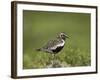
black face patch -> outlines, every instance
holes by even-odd
[[[63,46],[61,46],[57,47],[58,48],[51,50],[55,53],[57,53],[62,50]]]

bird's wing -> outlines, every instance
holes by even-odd
[[[59,40],[52,40],[48,41],[48,43],[42,48],[49,49],[55,49],[59,46],[63,46],[60,44],[62,42]]]

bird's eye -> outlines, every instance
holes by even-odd
[[[60,36],[63,37],[63,35]]]

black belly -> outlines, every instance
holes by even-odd
[[[61,46],[59,47],[55,48],[57,49],[51,50],[55,53],[57,53],[62,50],[63,46]]]

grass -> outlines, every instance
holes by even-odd
[[[66,50],[61,51],[61,52],[56,55],[56,59],[61,63],[59,64],[63,64],[63,67],[65,64],[65,67],[69,67],[82,66],[90,66],[91,64],[90,65],[91,61],[90,58],[90,54],[79,49],[80,48],[67,47]],[[25,61],[24,59],[24,65],[25,65],[24,69],[41,68],[47,68],[47,66],[51,64],[52,59],[52,55],[48,53],[43,52],[39,52],[35,51],[37,52],[33,51],[35,52],[28,54],[26,53],[24,57]]]

